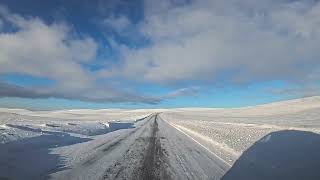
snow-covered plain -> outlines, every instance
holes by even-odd
[[[21,109],[12,109],[0,108],[0,143],[6,143],[15,140],[20,140],[24,138],[28,138],[42,135],[47,131],[71,133],[78,135],[83,135],[90,136],[103,134],[109,131],[109,127],[108,123],[112,121],[134,121],[150,114],[155,111],[161,111],[159,110],[125,110],[115,109],[93,110],[86,109],[78,110],[41,111],[32,111]]]
[[[42,111],[32,111],[21,109],[12,109],[0,108],[0,178],[23,179],[76,179],[88,177],[94,179],[114,177],[124,168],[128,168],[127,161],[133,165],[139,162],[146,166],[146,162],[138,158],[148,157],[150,153],[143,155],[142,150],[150,151],[146,147],[152,142],[152,138],[157,138],[155,142],[165,154],[160,154],[162,158],[174,158],[162,163],[171,168],[171,177],[187,177],[192,179],[196,176],[203,175],[204,179],[209,178],[211,173],[216,172],[217,178],[221,177],[244,153],[258,142],[267,142],[275,139],[278,132],[287,132],[284,130],[296,130],[300,132],[311,132],[320,135],[320,97],[305,98],[262,105],[250,107],[225,109],[221,108],[142,109],[138,110],[114,109],[91,110],[87,109],[77,110]],[[213,167],[221,167],[214,171],[206,168],[209,159],[214,159]],[[107,167],[115,165],[120,162],[119,167],[114,169],[109,169],[104,172]],[[151,129],[157,129],[156,137]],[[110,127],[121,128],[116,131]],[[124,122],[127,124],[118,125],[119,122]],[[184,155],[190,153],[190,158]],[[188,172],[188,170],[195,170],[195,172]],[[126,162],[122,162],[125,156]],[[128,172],[134,171],[129,168]],[[157,123],[157,128],[153,125]],[[197,154],[200,150],[202,154]],[[208,174],[199,173],[204,172]]]
[[[316,97],[311,97],[286,101],[256,106],[240,108],[221,109],[199,108],[187,108],[172,110],[161,114],[162,118],[168,121],[177,128],[187,133],[191,136],[196,139],[226,160],[232,163],[246,150],[257,141],[266,135],[272,132],[284,130],[296,130],[320,133],[320,96]]]

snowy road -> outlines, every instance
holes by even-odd
[[[56,172],[53,176],[54,179],[144,179],[148,180],[157,179],[220,179],[225,173],[229,169],[229,165],[181,132],[176,129],[161,118],[159,114],[155,114],[137,123],[136,128],[127,130],[123,133],[121,133],[111,140],[106,140],[106,142],[92,148],[93,154],[85,158],[68,169],[60,172]]]

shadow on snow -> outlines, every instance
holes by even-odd
[[[224,176],[221,180],[235,180],[233,179],[242,180],[282,180],[286,179],[295,180],[300,180],[304,179],[313,180],[320,180],[320,135],[315,133],[302,131],[289,130],[270,133],[258,141],[242,154],[242,156],[237,160],[233,166]]]
[[[15,125],[8,124],[9,127],[37,133],[44,133],[42,135],[10,142],[4,144],[0,144],[0,180],[9,179],[50,179],[50,174],[67,169],[64,165],[65,163],[64,158],[57,154],[52,154],[50,149],[85,142],[93,140],[89,138],[83,138],[71,136],[70,134],[64,132],[46,131],[39,128],[33,128],[25,126]],[[109,122],[110,127],[100,131],[97,133],[89,133],[89,135],[95,135],[104,134],[122,129],[134,128],[134,122],[116,122]],[[146,119],[144,117],[140,120]]]
[[[43,135],[39,136],[15,141],[4,144],[0,144],[0,179],[48,179],[50,174],[59,171],[63,170],[67,167],[64,167],[63,158],[56,154],[51,154],[51,148],[66,146],[91,140],[92,139],[86,138],[73,137],[66,133],[56,132],[50,132],[50,134]]]
[[[39,133],[43,133],[43,135],[35,137],[18,140],[3,144],[0,144],[0,180],[5,179],[48,179],[50,174],[66,169],[64,165],[64,158],[57,154],[52,154],[50,149],[85,142],[92,140],[93,139],[85,138],[75,137],[63,132],[45,131],[39,128],[33,128],[25,126],[15,125],[8,124],[9,127],[32,132]],[[106,129],[102,131],[93,135],[105,134],[116,130],[134,128],[134,123],[130,122],[110,122],[110,128]]]

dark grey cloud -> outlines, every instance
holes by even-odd
[[[199,91],[199,87],[193,87],[183,88],[170,92],[167,94],[162,96],[154,97],[140,95],[134,94],[136,93],[123,92],[110,87],[108,88],[102,88],[98,89],[86,90],[82,92],[76,92],[78,91],[68,93],[63,91],[59,92],[51,89],[43,89],[29,88],[8,83],[4,82],[0,82],[0,97],[10,97],[29,98],[33,99],[42,98],[60,98],[72,100],[78,100],[87,102],[108,103],[112,102],[115,103],[127,102],[128,103],[136,103],[157,104],[164,100],[187,96],[195,96]]]
[[[77,100],[89,102],[97,102],[101,103],[118,102],[141,103],[152,104],[158,104],[161,100],[160,98],[152,97],[141,96],[133,93],[123,92],[111,88],[107,89],[108,88],[98,90],[94,89],[90,90],[87,90],[83,92],[76,92],[78,91],[68,93],[64,92],[59,92],[52,90],[36,89],[28,88],[11,84],[4,82],[0,82],[0,97],[9,97],[30,98],[34,99],[39,98],[60,98],[72,100]]]
[[[43,98],[47,97],[47,95],[39,93],[30,89],[25,88],[20,86],[15,85],[6,83],[4,82],[0,82],[0,97],[14,97],[31,98]]]

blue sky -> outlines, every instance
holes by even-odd
[[[1,0],[0,5],[0,107],[23,108],[39,110],[48,109],[81,108],[164,108],[187,107],[239,107],[260,104],[301,97],[319,95],[320,64],[318,47],[320,47],[320,3],[316,1],[299,1],[283,0],[279,1],[237,0],[230,1],[216,0],[146,0],[132,1],[126,0],[94,1],[74,0],[67,1],[59,0],[30,0],[26,1],[10,0]]]

